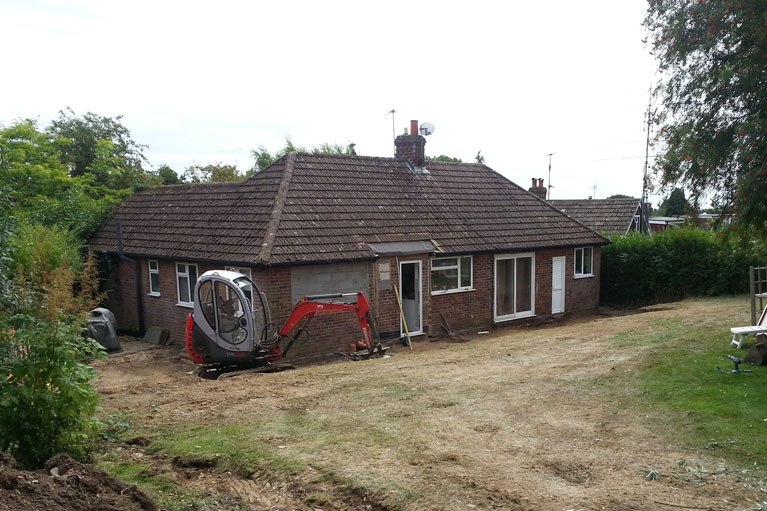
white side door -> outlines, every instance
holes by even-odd
[[[422,282],[421,261],[406,261],[400,262],[399,271],[400,290],[401,303],[405,320],[407,324],[407,329],[410,335],[419,335],[423,333],[422,315]],[[401,320],[401,337],[405,336],[405,324]]]
[[[566,259],[563,255],[562,257],[554,257],[552,260],[552,314],[564,313],[565,309],[565,275]]]

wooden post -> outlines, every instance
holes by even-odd
[[[756,305],[755,300],[756,296],[754,272],[754,266],[749,266],[750,295],[751,317],[751,321],[750,325],[756,325]]]

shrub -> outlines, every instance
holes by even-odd
[[[635,233],[613,237],[613,243],[602,249],[601,301],[605,303],[621,304],[659,302],[680,299],[688,296],[742,293],[748,291],[748,267],[765,260],[758,247],[763,241],[737,241],[723,238],[714,231],[705,231],[695,228],[669,229],[651,236]]]
[[[80,361],[85,357],[90,357],[100,352],[98,344],[83,338],[80,327],[75,323],[51,322],[25,315],[0,316],[0,371],[3,376],[0,381],[0,449],[11,453],[24,468],[38,468],[46,459],[60,452],[67,452],[80,459],[87,453],[89,441],[98,431],[100,422],[93,416],[97,409],[98,395],[88,382],[96,376],[95,371]]]
[[[82,361],[102,354],[100,345],[82,337],[85,313],[94,306],[96,300],[94,290],[98,284],[95,261],[91,256],[83,262],[73,238],[66,230],[23,224],[7,239],[7,251],[10,260],[5,270],[13,275],[13,279],[5,278],[13,288],[14,299],[0,303],[0,450],[9,452],[26,468],[37,468],[49,457],[62,451],[83,458],[100,424],[94,416],[97,409],[98,395],[89,383],[97,374]]]

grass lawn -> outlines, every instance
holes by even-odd
[[[658,502],[693,508],[747,509],[764,499],[763,463],[767,461],[767,403],[764,398],[767,367],[754,367],[751,374],[730,374],[716,371],[733,367],[728,354],[744,357],[747,351],[729,346],[729,327],[745,325],[748,317],[746,297],[689,300],[658,306],[644,313],[580,318],[543,328],[498,331],[463,344],[419,342],[413,352],[401,350],[389,359],[311,367],[266,375],[249,375],[211,383],[190,375],[189,363],[178,359],[121,361],[101,370],[106,410],[128,413],[133,427],[128,436],[144,435],[153,441],[146,449],[119,447],[102,458],[102,467],[163,497],[166,509],[215,509],[232,496],[240,507],[257,498],[261,506],[278,500],[284,508],[311,509],[435,510],[492,509],[530,510],[595,509],[656,509]]]
[[[673,439],[695,449],[709,449],[717,455],[736,464],[758,466],[767,463],[767,367],[753,367],[741,363],[740,369],[753,370],[748,374],[730,374],[716,371],[717,367],[729,372],[734,366],[728,355],[744,358],[755,338],[749,337],[741,350],[729,345],[720,328],[712,328],[713,321],[703,318],[697,323],[681,318],[661,318],[651,321],[647,330],[613,337],[610,341],[619,345],[650,346],[638,364],[632,378],[620,383],[629,384],[638,391],[636,402],[626,404],[636,408],[653,410],[661,424]],[[711,299],[729,304],[732,298]],[[733,321],[730,326],[744,326],[737,322]],[[738,298],[743,304],[746,298]]]

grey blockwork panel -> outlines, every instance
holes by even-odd
[[[301,266],[291,268],[291,286],[293,304],[304,296],[331,293],[343,293],[362,292],[369,296],[368,273],[368,262],[353,263]]]

